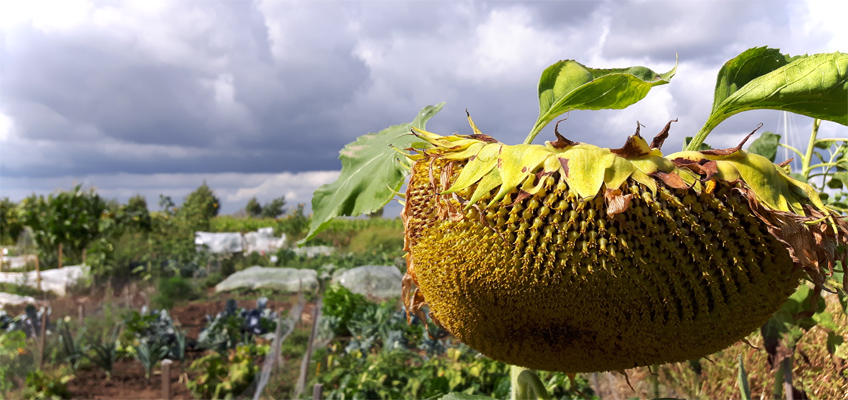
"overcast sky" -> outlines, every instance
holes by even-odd
[[[439,134],[471,133],[464,116],[466,107],[481,130],[508,144],[521,143],[538,115],[536,87],[541,70],[560,59],[574,59],[590,67],[604,68],[642,65],[661,73],[670,69],[679,54],[678,72],[671,84],[654,88],[644,101],[623,111],[574,111],[559,128],[569,139],[618,148],[640,120],[649,136],[659,131],[668,120],[678,118],[663,150],[679,151],[684,136],[692,136],[705,121],[711,105],[716,73],[723,63],[749,47],[768,45],[794,55],[848,50],[848,2],[822,1],[541,1],[537,2],[267,1],[162,1],[10,0],[0,4],[0,196],[18,200],[33,193],[45,194],[80,183],[95,187],[102,196],[123,201],[140,192],[153,210],[161,193],[180,201],[205,180],[222,199],[223,213],[237,212],[254,195],[262,201],[285,195],[289,204],[309,203],[314,189],[338,176],[338,150],[358,136],[411,120],[421,107],[443,101],[448,103],[427,127]],[[781,113],[763,111],[734,116],[718,127],[707,141],[715,146],[730,147],[762,121],[765,131],[786,132]],[[804,146],[812,120],[795,115],[788,126],[798,146]],[[820,136],[847,137],[847,127],[825,122]],[[536,138],[538,143],[552,139],[552,125]]]

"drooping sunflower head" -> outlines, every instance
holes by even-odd
[[[408,312],[424,317],[422,307],[428,304],[431,318],[471,347],[492,358],[528,368],[574,372],[620,370],[645,365],[686,360],[715,352],[744,337],[767,321],[806,276],[820,289],[837,258],[845,264],[848,223],[824,207],[812,188],[789,177],[782,168],[764,158],[737,148],[672,154],[664,158],[660,150],[671,123],[649,144],[636,132],[622,148],[610,149],[569,141],[556,132],[557,140],[543,145],[505,145],[479,132],[469,118],[474,135],[444,137],[418,129],[413,132],[433,146],[415,155],[403,213],[408,272],[404,278],[404,301]]]

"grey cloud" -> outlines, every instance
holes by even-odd
[[[262,178],[278,172],[338,170],[338,151],[359,135],[411,120],[421,107],[447,100],[444,110],[430,122],[427,129],[441,134],[470,133],[464,112],[467,107],[479,128],[507,143],[521,143],[538,115],[536,83],[542,69],[556,60],[570,58],[598,68],[642,65],[661,72],[673,65],[675,52],[681,56],[678,74],[670,85],[654,88],[645,100],[624,111],[573,111],[559,128],[572,140],[617,147],[635,129],[636,119],[647,125],[642,132],[653,135],[670,119],[679,117],[665,151],[679,150],[684,136],[693,136],[708,115],[716,73],[723,62],[748,47],[767,44],[792,52],[835,51],[818,46],[831,36],[820,30],[801,31],[803,6],[788,2],[664,2],[660,1],[494,2],[220,2],[173,2],[155,16],[132,10],[120,3],[96,3],[96,13],[75,29],[54,31],[22,26],[8,34],[0,77],[0,112],[11,117],[15,128],[0,147],[0,177],[12,179],[66,179],[71,176],[135,175],[188,173],[213,176],[236,172]],[[765,112],[736,115],[721,125],[707,141],[717,146],[733,145],[761,121],[774,131],[779,115]],[[550,125],[535,142],[554,139]],[[199,184],[180,181],[186,193]],[[823,128],[823,134],[839,135],[837,128]]]
[[[609,34],[604,47],[604,55],[609,56],[619,56],[665,58],[677,53],[685,60],[702,60],[713,63],[721,63],[734,55],[727,52],[735,44],[742,41],[744,48],[766,44],[775,42],[776,36],[789,36],[787,27],[789,23],[788,12],[782,11],[788,3],[776,2],[672,2],[646,1],[645,2],[609,3],[605,4],[610,19]],[[753,24],[761,29],[741,37],[739,33]]]

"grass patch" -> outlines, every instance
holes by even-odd
[[[395,227],[377,226],[373,226],[357,232],[352,238],[347,248],[348,251],[354,254],[376,254],[381,252],[402,254],[403,245],[403,230]]]
[[[26,285],[0,282],[0,292],[13,294],[21,296],[29,296],[38,299],[44,299],[42,298],[53,299],[58,297],[53,291],[40,291],[33,287]]]

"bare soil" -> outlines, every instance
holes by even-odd
[[[94,366],[78,370],[73,380],[68,383],[68,387],[74,399],[163,399],[161,367],[155,367],[149,380],[145,376],[144,368],[136,359],[116,361],[111,378],[107,378],[105,372]],[[111,295],[105,295],[105,291],[75,294],[71,296],[46,300],[39,305],[46,305],[52,308],[51,321],[66,317],[78,318],[81,304],[85,318],[96,318],[103,313],[104,303],[112,304],[114,312],[121,313],[120,308],[138,310],[144,305],[148,305],[152,289],[140,289],[132,284],[114,291]],[[208,291],[203,299],[178,304],[169,311],[176,324],[186,330],[188,338],[195,339],[206,324],[206,315],[212,316],[225,309],[226,301],[231,298],[236,299],[238,307],[253,308],[259,295],[237,295]],[[172,399],[194,399],[185,384],[188,379],[195,379],[199,373],[189,371],[190,363],[207,353],[200,351],[189,351],[186,355],[186,360],[176,361],[171,365],[169,378],[170,382]],[[297,303],[297,295],[289,294],[269,299],[267,307],[279,313],[290,309]],[[311,314],[314,304],[307,304],[301,316],[301,324],[311,324]],[[24,306],[12,307],[6,306],[6,311],[13,315],[23,312]]]
[[[105,372],[97,368],[77,371],[75,378],[67,385],[73,398],[88,399],[161,399],[165,397],[162,386],[163,382],[160,369],[155,370],[151,375],[150,379],[144,378],[145,370],[137,360],[123,360],[116,363],[111,378],[107,378]],[[192,360],[187,360],[184,365],[179,361],[172,363],[170,373],[171,399],[194,399],[191,393],[185,386],[185,376],[181,376]]]

